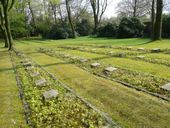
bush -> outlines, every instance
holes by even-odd
[[[108,23],[106,25],[99,28],[98,31],[97,36],[100,37],[115,37],[116,35],[116,33],[117,29],[116,24]]]
[[[25,24],[25,20],[23,15],[18,15],[16,16],[11,18],[11,22],[10,23],[11,27],[11,31],[13,38],[19,38],[26,37],[30,36],[29,25],[27,25]]]
[[[82,21],[81,22],[76,24],[76,30],[80,36],[87,36],[91,34],[93,30],[93,28],[92,30],[93,26],[90,22],[90,21],[86,19],[82,19]]]
[[[70,36],[69,35],[67,31],[68,30],[66,30],[63,28],[55,26],[53,26],[51,30],[49,32],[47,36],[48,39],[66,39]]]
[[[137,18],[124,18],[126,17],[122,18],[122,19],[118,28],[118,30],[117,37],[120,38],[128,38],[137,37],[141,37],[143,34],[144,26],[142,22],[141,24],[141,21]]]
[[[163,18],[162,31],[162,36],[165,38],[169,38],[170,36],[170,15],[164,15]]]

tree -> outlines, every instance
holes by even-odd
[[[151,38],[154,39],[154,35],[155,21],[155,0],[152,0],[152,4],[151,13],[151,19],[152,27],[151,34]]]
[[[117,7],[118,9],[117,11],[119,16],[124,17],[139,17],[137,18],[145,16],[150,13],[151,0],[123,0],[119,3],[118,3]]]
[[[154,32],[154,40],[160,40],[162,35],[162,18],[163,4],[163,0],[157,0],[156,14],[156,18]]]
[[[7,34],[7,30],[6,30],[4,18],[3,13],[2,5],[0,3],[0,28],[2,32],[4,40],[5,40],[5,48],[8,48],[9,41],[7,37],[8,37]]]
[[[5,21],[4,22],[5,29],[3,29],[7,32],[4,33],[5,39],[7,38],[9,43],[9,50],[11,50],[13,46],[13,41],[10,28],[9,16],[9,12],[12,8],[15,2],[15,0],[0,0],[1,11],[2,15],[0,15],[1,19]]]
[[[108,4],[108,0],[101,0],[103,1],[99,0],[90,0],[91,6],[93,11],[94,23],[94,27],[93,34],[96,34],[97,32],[98,27],[101,21],[103,15],[106,10]]]
[[[69,4],[70,0],[66,0],[65,3],[66,1],[66,6],[67,12],[69,23],[71,27],[72,33],[72,37],[75,38],[76,38],[76,35],[74,26],[72,20],[71,12],[70,3]]]

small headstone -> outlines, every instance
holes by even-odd
[[[169,83],[165,85],[161,87],[161,88],[165,90],[170,91],[170,83]]]
[[[26,70],[33,70],[34,68],[34,66],[30,66],[26,67]]]
[[[70,57],[71,56],[67,54],[63,56],[65,57],[66,58]]]
[[[81,59],[80,62],[82,63],[87,62],[87,59]]]
[[[33,77],[39,76],[41,74],[38,72],[34,72],[36,73],[31,73],[30,76]]]
[[[146,49],[144,48],[139,48],[136,50],[140,51],[144,51]]]
[[[75,56],[74,56],[70,58],[73,60],[77,60],[79,58]]]
[[[133,48],[131,47],[127,47],[128,50],[131,50]]]
[[[23,63],[23,66],[27,67],[32,66],[31,62],[25,62],[27,63]]]
[[[101,66],[100,65],[100,63],[92,63],[91,66],[93,68]]]
[[[109,72],[110,73],[117,70],[117,68],[113,67],[108,67],[104,69],[105,72]]]
[[[156,52],[154,53],[159,52],[162,50],[159,48],[154,48],[150,51],[152,52]]]
[[[146,57],[144,56],[137,56],[138,59],[142,59]]]
[[[41,87],[46,85],[47,81],[43,78],[44,79],[37,80],[35,83],[35,85]]]
[[[57,98],[58,94],[58,91],[51,89],[53,90],[45,91],[43,94],[43,98],[46,100],[48,100],[52,98]]]

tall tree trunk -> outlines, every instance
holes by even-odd
[[[32,18],[33,27],[36,28],[35,17],[34,12],[31,6],[31,1],[29,0],[28,3],[28,5]]]
[[[4,15],[5,21],[5,25],[7,32],[7,34],[9,42],[9,50],[12,50],[13,46],[13,41],[11,32],[10,27],[9,19],[8,14],[8,9],[6,8],[4,8]]]
[[[151,31],[151,39],[154,39],[154,35],[155,31],[154,33],[155,21],[155,0],[152,0],[152,4],[151,13],[151,21],[152,25],[151,28],[152,26]]]
[[[5,43],[5,46],[3,47],[8,48],[9,44],[8,46],[9,43],[6,29],[4,29],[6,28],[2,26],[0,27],[2,32]]]
[[[0,4],[0,28],[2,32],[5,43],[5,48],[9,48],[8,47],[9,42],[6,29],[4,25],[4,19],[3,12],[3,8]]]
[[[69,23],[71,27],[72,33],[73,38],[77,38],[76,37],[75,29],[73,24],[71,15],[71,11],[69,3],[69,0],[66,0],[66,6],[68,17]]]
[[[155,33],[154,36],[154,40],[160,40],[162,37],[162,16],[163,4],[163,0],[157,0],[157,7],[156,16],[155,27],[155,31],[154,29]]]
[[[137,0],[135,0],[134,5],[134,6],[133,9],[134,7],[133,17],[136,17],[137,15]]]

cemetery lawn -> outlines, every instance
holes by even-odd
[[[170,128],[170,102],[166,101],[150,95],[144,92],[133,89],[125,86],[119,83],[103,78],[94,75],[92,71],[84,69],[83,67],[91,68],[87,66],[92,62],[98,62],[104,65],[112,66],[120,68],[129,70],[130,73],[137,72],[141,73],[142,78],[146,74],[160,78],[170,82],[170,67],[168,66],[170,58],[170,52],[165,51],[165,49],[169,51],[170,47],[170,40],[166,39],[161,41],[152,42],[148,39],[116,39],[98,38],[82,37],[77,39],[57,40],[44,40],[36,38],[17,40],[15,40],[15,48],[20,51],[21,51],[33,60],[55,76],[62,82],[66,84],[76,92],[92,104],[102,111],[107,113],[110,117],[122,127],[133,128],[143,127],[154,128]],[[89,63],[85,61],[85,64],[77,64],[77,62],[73,63],[62,57],[48,55],[48,54],[40,52],[38,48],[43,48],[49,51],[53,51],[57,53],[69,54],[73,57],[76,56],[84,58],[91,60]],[[0,69],[5,69],[7,65],[7,67],[11,67],[9,59],[9,55],[1,50],[1,55],[5,56],[0,65]],[[8,70],[10,71],[6,71],[8,76],[12,77],[9,84],[15,85],[15,89],[17,89],[13,71]],[[124,52],[129,55],[124,57],[119,57],[111,56],[106,53],[112,51],[117,54]],[[19,106],[18,117],[22,112],[22,106],[20,100],[18,96],[15,100],[18,102]],[[162,51],[159,53],[147,53],[153,48],[160,48]],[[145,59],[141,60],[136,58],[137,54],[138,55],[146,56],[151,59]],[[10,87],[4,85],[8,83],[3,76],[0,80],[2,84],[6,87]],[[110,48],[108,47],[120,47],[120,46],[124,47],[126,50]],[[143,51],[137,51],[138,48],[145,48],[147,52]],[[71,49],[74,47],[81,47],[81,49]],[[161,84],[153,90],[160,89]],[[129,51],[126,47],[133,47]],[[100,68],[92,69],[97,71],[101,69]],[[13,91],[18,95],[18,90]],[[169,96],[170,92],[166,92],[167,96]],[[0,97],[1,103],[4,100]],[[2,75],[4,71],[0,72],[0,75]],[[147,84],[148,86],[153,83],[152,82]],[[5,89],[1,86],[0,90]],[[156,58],[162,60],[153,60]],[[139,81],[138,77],[136,81]],[[98,47],[102,46],[102,48]]]
[[[26,120],[25,122],[23,108],[19,95],[18,88],[16,83],[15,76],[10,59],[9,54],[9,53],[6,49],[2,48],[2,44],[0,44],[0,127],[5,128],[17,128],[22,127],[26,128]]]

